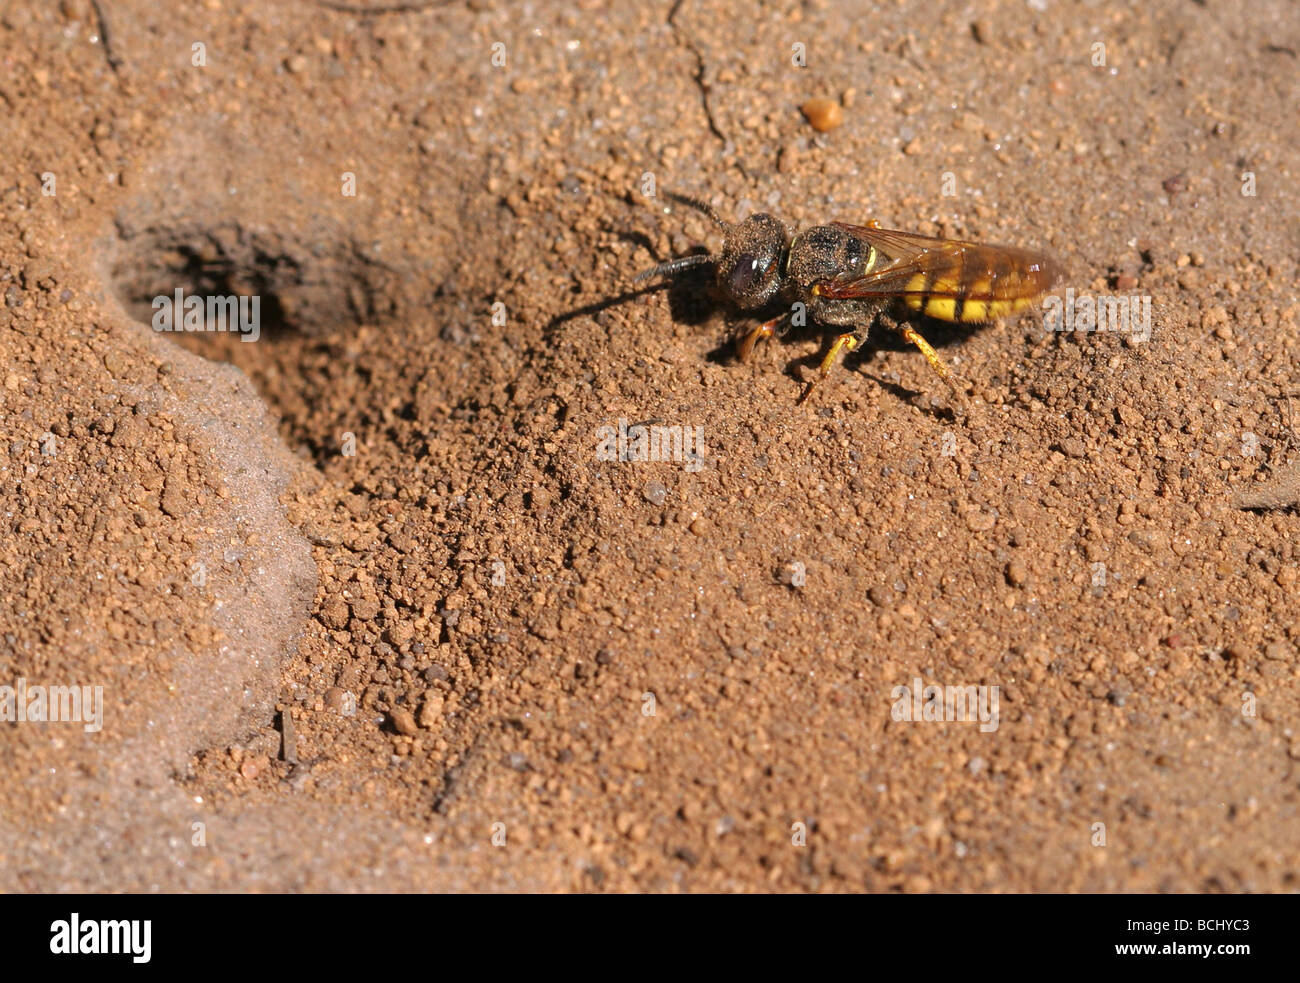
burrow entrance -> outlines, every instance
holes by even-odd
[[[236,220],[213,226],[119,228],[108,249],[108,277],[119,300],[132,317],[197,355],[238,366],[281,417],[281,433],[291,448],[309,455],[318,465],[337,453],[338,434],[356,421],[322,421],[317,410],[327,386],[334,390],[346,383],[349,355],[359,327],[390,324],[405,305],[399,293],[407,285],[399,272],[367,257],[355,243],[336,237],[309,238],[252,229]],[[242,308],[219,302],[209,305],[209,299],[244,299],[243,314],[257,316],[253,326],[233,315]],[[201,309],[187,318],[175,301],[198,297]]]

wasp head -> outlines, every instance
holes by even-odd
[[[723,250],[717,255],[694,254],[663,263],[637,276],[637,282],[658,276],[674,276],[698,267],[709,266],[713,268],[718,286],[727,299],[742,310],[753,310],[763,307],[777,295],[782,287],[784,259],[788,246],[788,232],[778,220],[767,214],[755,214],[737,224],[725,222],[705,201],[665,191],[665,197],[698,210],[707,216],[724,234]]]
[[[740,309],[749,310],[761,308],[774,298],[782,286],[782,261],[788,245],[788,234],[783,224],[769,214],[758,213],[730,228],[724,242],[723,250],[716,264],[717,284]]]

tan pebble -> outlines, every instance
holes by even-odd
[[[812,127],[819,132],[826,132],[836,128],[843,123],[843,109],[839,103],[829,98],[819,97],[808,100],[800,107],[802,112]]]
[[[390,644],[398,648],[409,643],[415,635],[415,630],[411,623],[406,621],[397,621],[385,628],[384,639]]]
[[[1201,317],[1201,326],[1202,330],[1208,330],[1228,323],[1229,319],[1228,311],[1222,306],[1217,305],[1204,311]]]
[[[419,732],[414,718],[410,711],[404,708],[396,708],[389,715],[394,728],[398,733],[407,736],[414,736]]]
[[[426,729],[431,729],[437,726],[441,719],[443,713],[444,703],[443,697],[437,693],[429,693],[425,697],[421,707],[419,718],[419,725]]]
[[[126,357],[119,352],[115,351],[110,351],[104,355],[104,363],[107,370],[115,377],[120,378],[126,375],[129,370],[129,362]]]
[[[798,145],[792,142],[783,147],[778,154],[777,168],[780,173],[785,174],[791,173],[798,164],[799,150]]]
[[[242,777],[249,780],[256,778],[270,764],[265,755],[259,755],[247,758],[240,764],[239,770]]]

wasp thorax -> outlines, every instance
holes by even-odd
[[[767,214],[755,214],[734,227],[727,236],[717,270],[719,285],[737,306],[744,309],[752,309],[764,306],[779,292],[782,280],[781,274],[782,258],[787,246],[787,231],[779,221]]]

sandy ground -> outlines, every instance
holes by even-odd
[[[0,888],[10,891],[1290,891],[1300,886],[1300,629],[1296,628],[1300,230],[1296,209],[1300,15],[1287,0],[1252,3],[512,3],[485,0],[362,13],[364,5],[216,0],[159,7],[145,0],[0,4],[0,395],[1,685],[103,687],[102,727],[28,720],[3,723]],[[1075,295],[1150,298],[1150,331],[1049,331],[1040,311],[980,330],[919,323],[959,378],[949,391],[909,344],[879,332],[804,403],[796,402],[831,336],[811,325],[736,361],[737,316],[691,276],[669,290],[634,290],[633,273],[719,240],[702,216],[643,194],[650,186],[701,195],[730,220],[767,210],[795,228],[838,219],[1042,250],[1060,261]],[[261,337],[154,332],[150,301],[176,291],[261,298]],[[698,455],[664,463],[603,459],[600,435],[621,420],[701,429]],[[898,694],[915,683],[979,692],[995,719],[905,719]],[[819,133],[799,108],[815,97],[842,107],[841,125]]]

